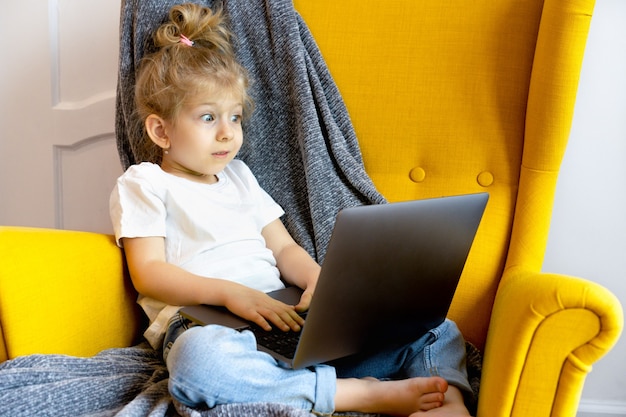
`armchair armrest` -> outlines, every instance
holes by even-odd
[[[622,308],[617,298],[603,286],[578,278],[553,274],[530,272],[510,269],[505,272],[496,297],[487,340],[480,393],[478,416],[575,416],[585,377],[591,369],[591,365],[602,357],[616,342],[624,325]]]
[[[135,302],[136,295],[127,275],[122,252],[116,245],[112,236],[94,233],[18,227],[0,227],[0,252],[3,258],[0,266],[0,361],[32,353],[59,353],[82,356],[90,356],[106,348],[128,346],[135,340],[141,324],[140,314]]]

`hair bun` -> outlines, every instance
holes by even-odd
[[[156,47],[165,47],[181,43],[181,35],[193,42],[195,46],[205,47],[222,51],[223,53],[232,54],[231,40],[232,36],[230,32],[227,28],[221,10],[213,11],[206,7],[191,3],[187,3],[173,6],[169,14],[169,21],[161,26],[155,33],[154,39]],[[187,46],[189,44],[183,41],[183,45]]]

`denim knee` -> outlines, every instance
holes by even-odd
[[[166,360],[167,367],[170,373],[169,386],[172,396],[185,405],[192,407],[205,404],[212,408],[219,403],[222,390],[220,383],[237,376],[228,374],[234,370],[230,363],[235,350],[245,349],[245,344],[238,343],[227,346],[219,341],[224,339],[222,334],[233,330],[216,326],[209,326],[209,328],[197,327],[191,328],[180,335],[172,345]]]
[[[446,320],[443,324],[429,331],[428,335],[430,343],[425,344],[422,359],[425,370],[431,375],[436,376],[440,376],[447,380],[449,384],[457,387],[466,395],[474,395],[470,385],[469,385],[466,366],[466,352],[465,341],[460,331],[455,323],[450,320]]]
[[[194,407],[204,404],[211,408],[219,404],[262,402],[276,402],[290,405],[297,408],[327,413],[333,410],[336,385],[336,375],[334,369],[328,366],[321,365],[312,369],[293,370],[281,367],[271,356],[256,349],[256,340],[251,332],[240,332],[220,326],[193,327],[180,335],[173,345],[167,358],[167,365],[170,372],[169,388],[172,395],[176,400],[187,406]]]

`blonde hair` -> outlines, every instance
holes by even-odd
[[[220,10],[214,12],[209,8],[190,3],[173,6],[169,14],[169,21],[160,26],[154,34],[154,43],[158,50],[142,59],[135,87],[135,102],[138,119],[143,123],[150,114],[155,114],[166,120],[174,121],[183,106],[191,101],[198,91],[204,91],[208,89],[234,91],[242,95],[245,116],[252,111],[253,103],[248,94],[249,80],[247,72],[236,59],[232,44],[232,35],[226,26],[225,21]],[[161,163],[161,149],[150,140],[143,127],[143,138],[134,148],[136,160]]]

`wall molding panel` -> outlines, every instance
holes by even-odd
[[[80,230],[104,233],[112,233],[112,228],[110,222],[108,206],[108,198],[116,180],[123,172],[119,161],[114,133],[105,133],[84,139],[70,145],[53,145],[55,212],[55,227],[61,229]]]
[[[50,57],[51,103],[53,110],[81,110],[100,102],[115,98],[115,85],[110,82],[116,79],[117,69],[118,45],[108,37],[102,37],[101,33],[109,33],[111,27],[118,27],[119,8],[106,9],[100,14],[95,15],[96,11],[90,2],[76,2],[68,0],[48,0],[48,18]],[[90,33],[88,37],[75,35],[78,33]],[[86,19],[92,14],[95,19]],[[84,31],[77,30],[82,26]]]

